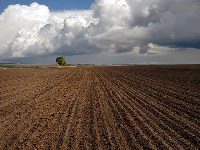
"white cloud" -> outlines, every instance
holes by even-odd
[[[11,5],[6,8],[2,14],[0,14],[0,29],[1,35],[0,40],[0,44],[4,44],[9,41],[12,40],[13,37],[16,36],[17,32],[21,29],[29,30],[31,28],[35,25],[41,24],[45,24],[49,16],[49,11],[47,7],[43,5],[40,5],[36,3],[34,3],[29,6],[16,4],[17,5]]]
[[[108,51],[106,52],[118,53],[131,52],[138,48],[138,53],[142,54],[163,53],[162,51],[168,51],[171,47],[180,48],[200,48],[200,32],[199,28],[200,24],[200,4],[198,0],[164,0],[166,1],[158,0],[98,0],[91,6],[91,10],[78,10],[54,12],[49,11],[48,7],[37,3],[32,3],[30,6],[17,4],[8,6],[0,16],[0,57],[6,56],[9,57],[27,57],[41,55],[59,54],[68,55],[87,54]],[[161,51],[158,50],[159,47]]]

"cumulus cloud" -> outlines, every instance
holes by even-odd
[[[179,48],[195,48],[200,49],[200,15],[200,4],[199,0],[143,0],[96,0],[97,1],[91,5],[91,10],[76,10],[55,12],[51,12],[48,7],[37,3],[33,3],[28,6],[16,4],[8,6],[0,15],[0,57],[6,56],[9,57],[27,57],[41,55],[59,54],[68,55],[75,55],[96,53],[103,52],[122,53],[134,51],[135,49],[139,49],[139,54],[152,54],[151,50],[155,47],[151,45],[157,45],[158,47]]]

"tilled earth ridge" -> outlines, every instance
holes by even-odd
[[[97,150],[95,149],[106,150],[124,149],[131,150],[149,149],[156,150],[181,149],[196,150],[200,149],[200,65],[190,65],[188,66],[137,66],[115,67],[83,67],[58,69],[54,68],[40,69],[0,69],[0,150],[12,149],[37,150],[56,149],[77,150],[86,149]]]

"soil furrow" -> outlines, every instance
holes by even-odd
[[[187,65],[185,66],[120,66],[114,67],[108,66],[102,67],[68,67],[60,68],[32,69],[0,69],[0,149],[25,149],[42,150],[51,149],[62,150],[60,149],[79,150],[86,149],[91,150],[95,149],[104,150],[139,150],[143,149],[162,150],[174,150],[179,149],[196,150],[200,149],[200,96],[199,92],[200,78],[200,65]]]

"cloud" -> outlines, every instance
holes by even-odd
[[[91,10],[76,10],[55,12],[51,12],[48,7],[37,3],[33,3],[28,6],[16,4],[8,6],[0,15],[0,57],[11,57],[15,58],[22,57],[26,57],[46,55],[78,55],[104,52],[119,53],[131,52],[139,48],[138,54],[152,54],[155,45],[164,51],[171,48],[182,49],[193,48],[200,49],[200,15],[200,2],[197,0],[164,0],[166,1],[158,0],[96,0],[97,1],[91,5]],[[159,52],[156,48],[156,53],[160,53]]]
[[[6,8],[3,13],[0,14],[0,31],[2,36],[0,38],[0,42],[1,44],[6,42],[10,40],[15,37],[18,31],[23,28],[23,29],[28,30],[34,26],[36,25],[45,24],[49,16],[49,12],[50,14],[48,7],[44,6],[45,5],[40,5],[36,3],[32,3],[30,6],[15,4],[17,5],[11,5]]]

